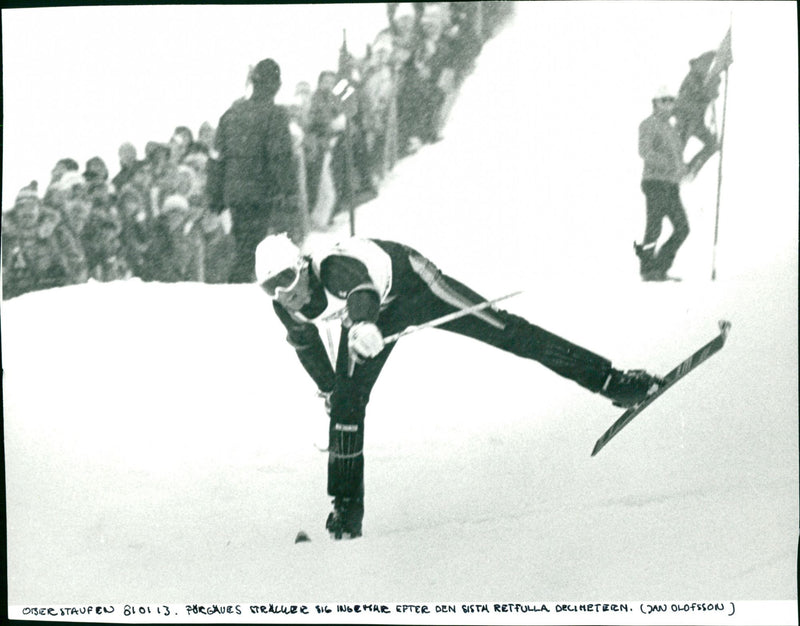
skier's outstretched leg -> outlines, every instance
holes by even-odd
[[[529,322],[523,318],[504,311],[489,308],[482,311],[480,316],[468,315],[444,324],[439,328],[473,338],[519,356],[537,361],[549,369],[591,391],[603,395],[619,406],[631,406],[641,401],[660,384],[661,380],[641,370],[623,371],[613,368],[609,360]],[[424,290],[412,299],[406,300],[402,306],[390,306],[382,315],[382,332],[394,331],[392,320],[412,320],[412,324],[419,324],[455,311],[459,308],[446,301],[432,290]],[[482,302],[484,298],[456,280],[443,274],[437,274],[436,293],[443,293],[447,290],[449,299],[455,301],[456,294],[463,303],[461,308]]]

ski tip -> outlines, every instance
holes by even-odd
[[[310,542],[311,540],[309,536],[308,536],[306,532],[302,530],[298,532],[294,542],[296,545],[297,543]]]
[[[724,320],[720,320],[719,325],[720,331],[725,339],[729,333],[731,326],[731,322]]]

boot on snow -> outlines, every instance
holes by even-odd
[[[338,496],[333,501],[334,509],[329,515],[326,522],[326,528],[334,539],[339,540],[343,538],[356,538],[362,536],[362,522],[364,511],[363,498],[359,497],[344,497]]]

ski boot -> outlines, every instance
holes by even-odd
[[[363,498],[359,497],[344,497],[338,496],[333,501],[334,509],[329,515],[326,522],[326,528],[334,539],[339,540],[346,536],[351,539],[362,536],[362,522],[364,511]]]
[[[601,395],[611,400],[615,406],[629,408],[638,404],[646,399],[648,395],[656,392],[665,382],[662,378],[649,374],[643,370],[633,370],[623,371],[612,369],[608,376],[604,385],[600,391]]]
[[[656,243],[644,244],[638,244],[634,241],[634,251],[640,262],[640,275],[643,281],[647,282],[654,281],[661,281],[666,280],[666,271],[658,267],[656,263],[655,249]]]

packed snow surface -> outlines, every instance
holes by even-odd
[[[366,422],[366,512],[362,539],[331,542],[322,527],[331,504],[325,490],[327,421],[322,405],[262,292],[244,285],[94,283],[26,295],[2,304],[9,604],[220,601],[255,602],[444,602],[677,599],[795,600],[798,508],[796,47],[792,6],[661,3],[522,5],[513,25],[487,45],[452,114],[445,139],[397,165],[375,200],[356,212],[357,233],[408,242],[488,298],[523,289],[503,307],[611,359],[616,366],[665,373],[717,333],[719,319],[733,323],[727,346],[629,424],[597,457],[590,456],[595,441],[621,413],[607,401],[533,363],[449,333],[427,329],[402,340],[375,387]],[[683,193],[692,232],[673,269],[683,282],[641,284],[630,244],[644,228],[635,135],[660,72],[679,83],[687,59],[719,44],[733,10],[735,62],[730,72],[716,281],[711,278],[718,156]],[[679,40],[662,23],[687,18],[697,4],[697,25]],[[310,237],[310,246],[350,231],[344,214],[333,232]],[[760,71],[767,62],[792,69],[781,83]],[[313,540],[296,546],[292,540],[302,528]]]

